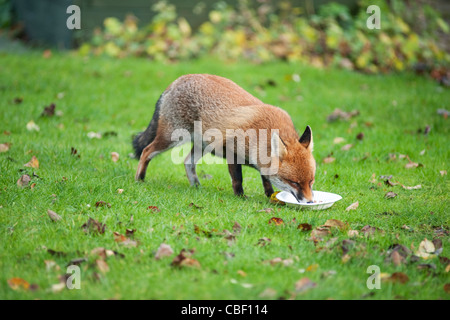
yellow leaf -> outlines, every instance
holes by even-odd
[[[33,156],[29,162],[23,165],[26,167],[29,167],[38,169],[39,167],[39,162],[37,158],[35,157],[37,156]]]

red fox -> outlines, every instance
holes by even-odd
[[[181,129],[188,133],[193,146],[191,151],[184,162],[187,176],[192,187],[200,185],[196,172],[196,165],[202,156],[209,152],[219,156],[226,157],[234,194],[244,196],[242,184],[242,164],[252,166],[260,172],[266,196],[270,197],[274,193],[272,184],[284,191],[290,192],[300,201],[313,202],[312,186],[314,182],[316,165],[313,155],[313,140],[311,128],[307,126],[303,134],[299,136],[289,115],[282,109],[264,103],[230,80],[219,76],[204,74],[192,74],[182,76],[173,82],[160,96],[150,123],[145,131],[135,136],[133,143],[136,157],[140,159],[135,180],[144,180],[149,161],[158,154],[180,144],[179,140],[173,141],[173,131]],[[253,129],[261,132],[256,139],[258,143],[266,139],[267,151],[256,147],[245,133]],[[209,130],[215,130],[220,134],[220,138],[214,137],[215,148],[208,148],[203,133]],[[235,144],[230,142],[243,137],[245,142],[240,152]],[[200,123],[200,135],[195,133],[195,123]],[[234,130],[235,136],[230,138],[230,130]],[[266,171],[270,167],[276,167],[274,171]],[[270,161],[261,161],[266,156]]]

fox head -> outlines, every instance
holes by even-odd
[[[313,202],[313,198],[312,187],[315,179],[316,163],[312,154],[313,148],[313,138],[311,129],[308,125],[298,141],[284,142],[277,133],[273,133],[271,137],[271,158],[277,157],[278,163],[278,170],[276,174],[269,176],[269,180],[278,188],[284,191],[289,192],[299,201]]]

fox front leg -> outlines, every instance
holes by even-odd
[[[272,185],[270,181],[266,176],[262,175],[261,176],[265,193],[266,196],[270,198],[271,196],[274,192]]]
[[[244,196],[244,191],[242,185],[243,178],[242,175],[242,165],[240,164],[228,164],[228,169],[232,180],[232,184],[235,195],[240,196]]]

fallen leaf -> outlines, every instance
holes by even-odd
[[[96,138],[97,139],[101,139],[102,137],[101,133],[91,132],[93,131],[89,132],[88,131],[87,136],[88,138],[92,139]]]
[[[264,238],[260,238],[258,241],[257,245],[263,247],[271,243],[271,239],[266,237],[262,237]]]
[[[385,198],[390,199],[390,198],[394,198],[398,195],[397,194],[393,192],[389,192],[385,194]]]
[[[0,144],[0,153],[2,153],[6,152],[10,149],[11,143],[2,143],[4,144]]]
[[[336,159],[334,157],[328,156],[330,157],[327,157],[323,159],[323,163],[328,164],[334,162]]]
[[[58,221],[62,219],[62,217],[58,215],[58,214],[53,211],[49,209],[47,211],[48,215],[52,221]]]
[[[27,123],[26,127],[28,131],[40,131],[40,127],[32,120]]]
[[[362,133],[357,134],[356,139],[362,141],[364,138],[364,133],[360,132]]]
[[[239,275],[242,277],[246,277],[247,275],[247,273],[242,270],[238,270],[237,273]]]
[[[302,278],[295,283],[295,290],[297,293],[301,293],[313,288],[316,287],[316,283],[312,282],[309,278]]]
[[[273,208],[266,208],[264,209],[256,211],[258,212],[262,212],[269,213],[273,212]]]
[[[333,122],[337,120],[349,120],[350,118],[358,116],[361,113],[357,110],[355,110],[348,112],[344,111],[340,109],[336,108],[327,118],[328,123],[329,122]]]
[[[122,194],[124,191],[124,189],[117,189],[117,193],[120,194]]]
[[[203,209],[203,207],[197,205],[192,202],[189,204],[189,207],[192,207],[196,209]]]
[[[351,237],[357,237],[359,234],[360,233],[356,230],[349,230],[347,233],[348,236]]]
[[[421,189],[422,187],[421,185],[417,185],[412,187],[407,187],[409,186],[402,185],[403,188],[407,190],[412,190]]]
[[[301,223],[303,224],[299,224],[297,228],[298,229],[302,231],[308,231],[312,230],[312,225],[311,225],[307,223]]]
[[[376,178],[376,174],[374,173],[373,173],[370,180],[368,181],[371,183],[376,183],[377,182]]]
[[[9,286],[12,290],[17,290],[22,289],[27,291],[30,287],[30,284],[26,281],[21,278],[19,278],[15,277],[8,280],[7,282]]]
[[[439,171],[441,175],[442,176],[447,175],[447,171],[446,170],[442,170],[440,171]]]
[[[284,222],[281,218],[273,217],[271,219],[270,218],[268,223],[270,224],[274,224],[278,226],[283,224]]]
[[[426,259],[430,257],[436,250],[434,245],[432,241],[430,241],[425,238],[420,244],[418,249],[415,253],[416,256]]]
[[[154,213],[158,213],[162,211],[156,206],[149,206],[150,207],[146,208]]]
[[[241,228],[242,228],[240,224],[237,222],[235,222],[232,228],[232,229],[235,234],[237,234],[241,232]]]
[[[99,201],[95,203],[95,205],[97,208],[102,207],[104,207],[111,208],[111,204],[107,203],[104,201]]]
[[[409,277],[404,273],[400,272],[396,272],[392,274],[387,280],[391,282],[403,284],[407,283],[409,281]]]
[[[416,163],[411,161],[405,165],[405,168],[408,169],[415,168],[419,167],[419,163]]]
[[[31,181],[31,177],[28,175],[23,175],[18,179],[17,184],[20,187],[26,187],[29,183]]]
[[[163,243],[159,246],[159,247],[155,255],[155,259],[158,260],[164,257],[171,256],[174,252],[170,246],[170,245]]]
[[[392,262],[395,266],[399,266],[405,263],[405,259],[397,252],[399,251],[393,251],[390,257]]]
[[[200,267],[200,263],[196,260],[192,258],[191,257],[193,253],[193,250],[190,250],[182,249],[179,255],[176,256],[173,260],[171,264],[172,266],[181,267],[193,267],[198,268]]]
[[[355,210],[359,207],[359,201],[356,202],[352,204],[346,208],[346,211]]]
[[[323,228],[319,227],[311,231],[311,240],[316,241],[323,241],[323,239],[331,234],[330,230],[327,228]]]
[[[333,141],[334,144],[339,144],[344,142],[345,140],[344,138],[340,137],[336,137]]]
[[[339,229],[342,230],[346,229],[348,227],[344,222],[334,219],[328,219],[323,226],[324,227],[330,227],[330,228],[334,227]]]
[[[350,150],[353,146],[353,144],[348,144],[344,145],[341,149],[341,151],[346,151]]]
[[[104,260],[99,259],[97,260],[96,261],[96,265],[100,272],[104,274],[106,274],[110,269],[108,265]]]
[[[113,162],[117,162],[119,159],[119,154],[116,152],[111,152],[111,158]]]
[[[266,288],[259,296],[259,298],[264,299],[271,299],[275,297],[277,295],[277,291],[271,288]]]
[[[361,231],[365,236],[369,236],[373,235],[378,232],[379,233],[384,233],[384,231],[376,227],[371,226],[369,225],[365,225],[361,230]]]
[[[55,107],[56,107],[54,103],[53,103],[48,106],[44,108],[43,113],[42,111],[41,116],[44,116],[51,117],[55,115]]]
[[[293,259],[283,259],[279,257],[269,260],[267,260],[263,261],[263,264],[268,264],[273,265],[271,266],[278,265],[289,266],[293,264]]]
[[[444,285],[444,291],[448,294],[450,294],[450,283],[448,283]]]
[[[270,197],[270,198],[269,202],[274,204],[285,205],[285,203],[277,199],[276,195],[281,192],[274,192]]]
[[[106,225],[101,223],[98,221],[91,218],[89,218],[89,220],[85,223],[81,227],[85,233],[95,233],[104,234],[106,226]]]
[[[123,246],[128,247],[136,247],[138,246],[138,242],[127,237],[117,232],[113,232],[114,237],[114,241],[118,243]]]
[[[39,162],[36,156],[33,156],[29,162],[23,165],[26,167],[29,167],[38,169],[39,167]]]
[[[52,285],[51,287],[51,291],[54,293],[58,293],[65,289],[66,287],[66,283],[64,282],[60,282],[60,283]]]

